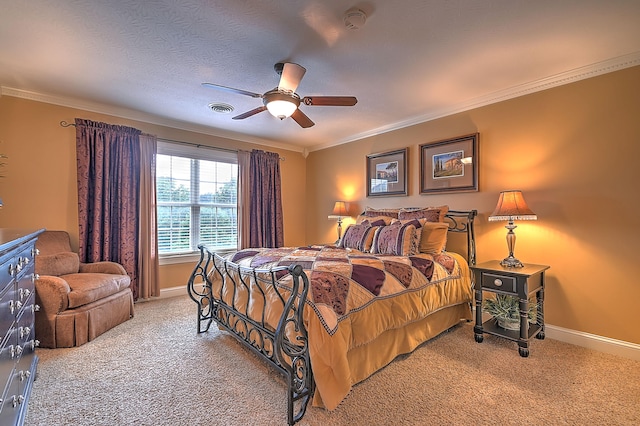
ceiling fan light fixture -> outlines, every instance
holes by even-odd
[[[275,100],[267,103],[266,106],[268,110],[273,116],[281,119],[281,120],[289,117],[296,111],[297,107],[293,102],[286,100]]]
[[[264,97],[264,103],[267,109],[273,116],[282,119],[280,120],[290,117],[295,112],[299,105],[301,99],[294,93],[284,93],[276,90],[267,93]]]

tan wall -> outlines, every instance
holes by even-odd
[[[477,221],[478,261],[503,258],[507,255],[504,222],[488,222],[487,217],[494,209],[500,190],[522,189],[529,205],[538,216],[537,222],[518,222],[515,256],[525,262],[551,265],[548,275],[545,309],[547,324],[640,344],[640,334],[636,312],[640,293],[638,251],[640,232],[640,200],[638,188],[640,184],[640,167],[636,163],[640,156],[640,66],[586,80],[328,149],[312,152],[307,160],[309,204],[307,226],[309,242],[335,241],[336,223],[327,219],[335,200],[352,200],[354,214],[366,206],[383,207],[448,205],[456,209],[477,209],[480,215]],[[461,194],[419,195],[419,158],[418,145],[475,132],[480,133],[479,192]],[[409,196],[366,198],[366,155],[409,146]]]
[[[499,190],[522,189],[529,204],[539,218],[536,222],[518,222],[516,256],[525,262],[550,264],[545,317],[552,325],[640,344],[640,329],[634,326],[636,300],[640,300],[637,242],[640,231],[638,191],[640,168],[634,164],[640,153],[640,67],[635,67],[343,145],[311,153],[305,162],[300,153],[271,149],[286,157],[282,169],[286,245],[336,241],[336,224],[328,219],[334,200],[352,200],[354,213],[368,205],[376,207],[418,206],[447,204],[456,209],[477,209],[478,261],[503,258],[506,254],[504,223],[486,221],[496,203]],[[58,122],[79,117],[116,124],[129,125],[163,138],[250,150],[250,144],[33,101],[4,96],[0,98],[0,152],[10,157],[0,179],[0,195],[5,205],[0,211],[0,227],[67,229],[77,247],[77,200],[75,166],[75,128],[61,128]],[[463,194],[419,195],[419,144],[474,132],[480,132],[480,192]],[[365,198],[365,155],[409,146],[409,197]],[[191,272],[192,264],[162,266],[160,287],[165,288],[183,284]]]
[[[73,247],[77,248],[78,234],[77,191],[75,147],[75,127],[62,128],[59,124],[62,119],[70,123],[77,117],[114,124],[131,126],[162,138],[213,146],[248,150],[256,148],[277,152],[286,159],[281,164],[283,192],[283,209],[285,232],[285,245],[301,245],[306,242],[305,221],[300,212],[305,201],[306,167],[305,160],[301,153],[254,145],[227,139],[85,111],[6,96],[0,98],[0,152],[9,157],[4,168],[0,170],[0,196],[4,205],[0,210],[0,227],[61,229],[71,233]],[[160,288],[168,288],[185,284],[194,267],[193,263],[160,266]]]

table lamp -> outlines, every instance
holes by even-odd
[[[337,219],[337,224],[338,242],[340,241],[342,230],[342,221],[343,217],[349,216],[348,211],[346,207],[346,203],[343,201],[336,201],[330,218],[334,218]]]
[[[499,196],[499,200],[495,209],[488,219],[490,221],[508,220],[508,224],[504,226],[508,231],[506,238],[509,254],[506,258],[501,261],[501,265],[505,267],[523,267],[523,265],[518,259],[514,257],[514,249],[516,240],[516,236],[513,230],[517,227],[514,223],[514,220],[536,220],[537,216],[528,207],[520,190],[511,190],[507,191],[502,191]]]

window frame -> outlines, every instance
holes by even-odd
[[[198,160],[211,161],[238,165],[237,156],[237,151],[184,142],[172,141],[158,138],[157,147],[157,154],[187,158],[193,160]],[[171,253],[158,253],[159,261],[160,265],[194,262],[199,259],[200,254],[198,250],[179,253],[175,252]],[[193,247],[199,242],[192,239],[198,238],[200,231],[200,225],[198,220],[192,220],[191,229],[190,228],[191,238],[190,245]],[[198,170],[191,168],[192,177],[191,181],[200,186],[200,180],[195,178],[198,174]],[[240,207],[236,198],[236,212],[238,219],[240,216]],[[233,251],[236,247],[232,248],[216,250],[221,253]],[[192,197],[188,206],[193,207],[196,203]],[[190,187],[190,196],[193,197],[194,195]],[[157,206],[156,208],[160,207],[160,203],[156,202]],[[192,218],[193,210],[189,213]]]

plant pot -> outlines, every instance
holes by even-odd
[[[499,327],[509,330],[520,330],[520,321],[519,319],[515,320],[509,319],[497,319],[497,323]]]

